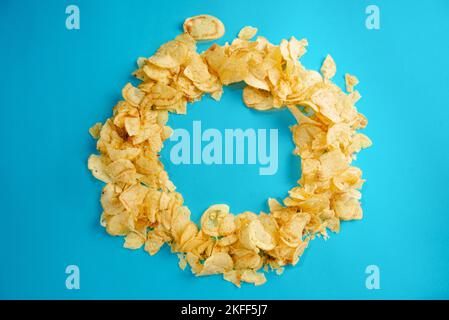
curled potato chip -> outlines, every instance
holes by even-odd
[[[262,273],[257,272],[254,270],[245,270],[241,275],[241,280],[248,283],[252,283],[257,286],[264,284],[266,282],[266,278],[264,274]]]
[[[106,183],[112,182],[111,181],[111,179],[106,172],[106,166],[101,157],[95,155],[91,155],[88,160],[88,168],[96,178]]]
[[[154,105],[158,107],[171,106],[173,105],[180,100],[181,97],[179,93],[175,88],[168,85],[165,85],[161,83],[157,83],[159,84],[154,85],[151,89],[150,95]]]
[[[139,104],[142,100],[144,96],[144,94],[142,91],[128,83],[122,90],[122,94],[125,100],[129,103],[134,106],[138,106]]]
[[[361,178],[362,173],[360,169],[356,167],[350,167],[338,175],[333,178],[333,183],[334,185],[338,190],[343,192],[348,191],[352,189],[356,189],[360,188],[363,182]]]
[[[170,80],[171,74],[169,70],[168,69],[159,67],[151,63],[146,63],[142,68],[142,70],[146,77],[155,81],[160,82],[164,84],[168,84]]]
[[[244,88],[243,93],[243,98],[244,102],[248,107],[263,111],[273,108],[274,104],[272,95],[269,92],[263,91],[249,86]]]
[[[264,228],[263,224],[257,219],[250,221],[247,226],[243,228],[240,234],[240,240],[245,247],[249,249],[256,250],[260,249],[265,250],[271,250],[275,245],[273,240],[271,236]]]
[[[372,144],[371,140],[365,135],[361,134],[356,134],[352,139],[352,140],[348,148],[348,153],[351,154],[359,152],[362,149],[370,147]]]
[[[340,219],[345,221],[362,219],[363,213],[359,200],[349,193],[345,193],[336,196],[332,203],[332,207],[336,214]]]
[[[188,45],[184,42],[176,40],[173,40],[161,46],[155,54],[147,60],[154,65],[163,68],[176,68],[185,62],[188,57],[189,49]]]
[[[222,204],[218,205],[214,205],[208,208],[203,214],[201,218],[201,224],[203,232],[208,235],[215,237],[231,234],[235,229],[234,216],[231,214],[229,214],[229,206]]]
[[[100,138],[100,134],[102,127],[102,123],[99,122],[97,123],[89,129],[89,132],[94,139],[96,139]]]
[[[346,88],[347,92],[352,93],[354,90],[354,88],[359,82],[358,78],[354,76],[349,74],[345,74],[345,80]]]
[[[124,245],[122,245],[126,248],[135,250],[141,248],[145,242],[145,237],[140,234],[135,232],[131,232],[126,235]]]
[[[224,253],[216,253],[205,260],[203,268],[199,274],[198,275],[202,276],[206,275],[217,274],[222,274],[229,271],[233,269],[233,263],[232,259],[228,254]]]
[[[197,54],[191,57],[189,62],[184,70],[184,75],[189,79],[194,82],[198,82],[200,83],[205,82],[209,80],[211,76],[208,70],[208,66],[207,65],[203,60],[200,55]]]
[[[130,160],[124,159],[119,159],[109,164],[105,169],[105,171],[110,178],[115,182],[120,182],[128,184],[134,184],[136,179],[136,170],[134,164]]]
[[[222,37],[225,32],[225,28],[222,22],[218,18],[208,15],[198,15],[193,17],[186,19],[183,25],[184,32],[190,35],[194,39],[198,41],[205,40],[214,40]]]
[[[300,213],[293,215],[290,219],[285,225],[281,227],[280,232],[280,236],[282,240],[287,246],[295,248],[302,243],[303,231],[308,222],[310,221],[311,217],[309,214]]]
[[[321,70],[320,70],[324,78],[329,80],[330,79],[334,77],[336,73],[336,65],[333,59],[330,55],[327,55],[322,65]]]

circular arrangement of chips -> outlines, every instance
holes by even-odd
[[[332,58],[327,56],[319,73],[304,68],[298,59],[306,52],[307,40],[283,40],[277,47],[262,37],[250,42],[258,30],[252,27],[244,27],[236,40],[223,46],[215,44],[201,54],[197,53],[195,40],[215,39],[224,33],[221,22],[212,16],[199,20],[190,17],[184,25],[186,32],[160,47],[151,58],[138,58],[138,68],[133,74],[142,82],[136,87],[128,83],[122,90],[123,99],[113,108],[113,116],[103,124],[99,123],[90,129],[92,136],[98,140],[97,148],[101,155],[91,155],[87,164],[95,177],[105,182],[101,197],[102,210],[101,223],[112,236],[125,236],[124,247],[132,249],[144,248],[151,255],[155,255],[166,242],[178,256],[182,270],[188,265],[196,276],[223,274],[224,278],[238,286],[242,281],[259,285],[267,281],[263,271],[275,270],[280,275],[284,266],[297,264],[309,241],[318,236],[327,237],[327,229],[338,233],[341,220],[362,219],[359,190],[363,183],[361,169],[350,165],[356,153],[372,144],[369,138],[356,131],[367,126],[367,119],[354,107],[360,96],[353,88],[359,82],[355,76],[346,75],[346,93],[331,81],[337,70]],[[178,193],[159,159],[164,140],[170,137],[172,130],[166,125],[169,113],[186,114],[187,104],[200,100],[205,93],[218,101],[223,93],[222,86],[244,81],[243,100],[246,106],[260,111],[287,107],[299,122],[291,128],[296,148],[293,153],[301,158],[302,176],[297,186],[288,191],[289,196],[281,203],[273,199],[268,200],[269,212],[257,214],[248,211],[234,216],[226,204],[211,205],[202,215],[199,228],[190,218],[190,211],[183,203],[183,196]]]

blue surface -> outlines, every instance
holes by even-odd
[[[447,123],[449,116],[449,41],[449,1],[439,1],[308,1],[290,0],[260,1],[136,1],[25,1],[1,0],[0,5],[0,39],[2,140],[0,162],[1,179],[0,298],[125,298],[167,299],[172,298],[267,298],[274,299],[325,298],[374,299],[387,298],[449,298],[449,194],[447,185],[449,177],[449,156]],[[187,270],[183,272],[177,267],[177,258],[166,248],[152,258],[144,252],[121,249],[122,239],[108,236],[99,224],[101,183],[92,178],[86,167],[86,160],[95,150],[95,142],[86,131],[91,125],[110,116],[112,107],[120,97],[120,89],[130,78],[137,56],[151,55],[158,46],[176,36],[184,18],[201,12],[216,15],[225,23],[228,32],[218,43],[231,40],[244,25],[257,25],[260,33],[275,43],[291,35],[308,38],[310,45],[303,62],[307,67],[317,69],[326,54],[331,53],[337,63],[339,80],[346,71],[358,76],[363,97],[358,106],[371,122],[365,132],[372,138],[375,146],[362,152],[357,163],[363,170],[367,181],[363,190],[364,220],[343,224],[341,233],[312,243],[297,267],[287,269],[282,276],[268,275],[268,283],[260,288],[246,285],[239,289],[218,277],[196,278]],[[188,116],[171,116],[171,126],[190,128],[193,120],[203,120],[203,126],[222,128],[279,128],[279,173],[274,176],[259,176],[256,166],[173,166],[167,160],[170,142],[162,155],[169,172],[196,218],[211,203],[227,202],[234,212],[264,210],[266,197],[283,197],[299,177],[299,161],[290,154],[293,147],[287,126],[294,123],[288,112],[261,114],[243,107],[240,89],[227,88],[220,104],[207,98],[191,107]],[[70,4],[79,5],[81,12],[81,30],[69,31],[65,28],[65,7]],[[373,3],[381,9],[381,29],[377,31],[365,29],[365,7]],[[381,290],[365,289],[365,267],[372,264],[378,265],[381,273]],[[65,268],[71,264],[79,265],[81,273],[81,290],[67,290]]]

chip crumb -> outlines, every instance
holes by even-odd
[[[98,139],[100,138],[100,134],[102,127],[103,126],[101,122],[97,122],[96,124],[89,129],[89,132],[94,139]]]
[[[277,270],[275,271],[277,275],[282,275],[284,271],[284,268],[280,267],[282,268],[275,269]]]

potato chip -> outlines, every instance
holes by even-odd
[[[239,33],[238,36],[239,39],[245,40],[249,40],[255,36],[257,34],[258,30],[259,29],[249,26],[245,26],[247,27],[242,28]]]
[[[272,95],[269,92],[263,91],[249,86],[244,88],[243,93],[243,98],[245,105],[251,108],[262,111],[268,110],[274,107],[274,103]]]
[[[186,19],[183,25],[184,32],[190,35],[194,39],[198,41],[205,40],[214,40],[222,37],[225,32],[225,28],[222,22],[218,18],[208,15],[199,15]]]
[[[106,172],[106,166],[102,159],[102,157],[94,155],[91,155],[88,160],[88,168],[96,178],[106,183],[112,182],[111,181],[111,179]]]
[[[240,236],[240,240],[246,248],[256,250],[260,249],[265,250],[272,250],[275,244],[270,234],[265,230],[263,225],[260,221],[256,219],[248,223],[248,225],[241,230]]]
[[[99,122],[97,123],[89,129],[89,132],[94,139],[98,139],[100,138],[100,134],[102,127],[102,123]]]
[[[327,55],[324,61],[320,70],[324,78],[329,80],[335,76],[336,72],[336,65],[333,59],[330,55]]]
[[[128,233],[126,237],[125,236],[124,248],[132,249],[135,250],[141,248],[145,242],[145,237],[140,234],[135,232],[130,232],[132,233]]]
[[[138,106],[139,104],[142,100],[144,96],[144,93],[137,88],[128,83],[122,90],[122,94],[125,100],[129,103],[134,106]]]
[[[354,76],[349,74],[345,74],[345,78],[346,90],[347,92],[352,93],[354,90],[354,88],[359,82],[358,78]]]

